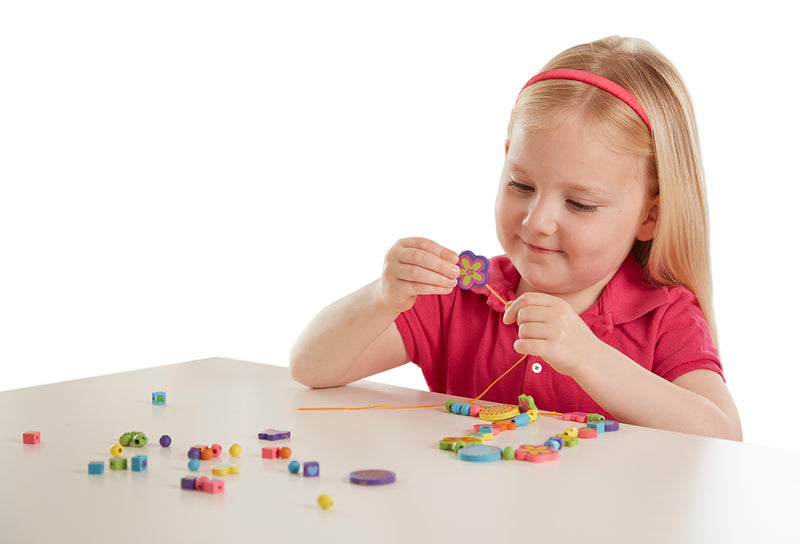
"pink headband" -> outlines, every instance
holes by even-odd
[[[554,69],[548,71],[542,72],[530,79],[523,87],[520,92],[529,86],[540,81],[558,79],[573,80],[587,83],[608,92],[628,105],[643,121],[652,132],[650,123],[642,107],[636,99],[630,92],[620,85],[608,79],[593,73],[574,69]]]

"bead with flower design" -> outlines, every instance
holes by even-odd
[[[487,258],[476,254],[470,251],[464,251],[459,256],[459,266],[460,270],[457,282],[459,287],[466,290],[476,287],[482,286],[488,283],[488,276],[489,262]]]

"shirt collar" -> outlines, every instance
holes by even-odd
[[[660,306],[668,302],[669,298],[669,289],[665,286],[657,286],[650,282],[645,272],[635,260],[633,256],[629,255],[603,291],[599,300],[584,313],[585,318],[600,316],[610,318],[612,326],[633,321],[645,315]]]

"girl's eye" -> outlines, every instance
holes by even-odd
[[[530,186],[523,184],[513,180],[509,180],[508,185],[510,187],[516,191],[522,193],[529,193],[534,192],[534,188]]]
[[[569,206],[576,211],[583,212],[596,212],[599,207],[595,205],[589,205],[585,204],[572,200],[566,200]]]

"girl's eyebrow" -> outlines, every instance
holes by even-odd
[[[581,183],[568,183],[564,185],[564,189],[568,192],[576,193],[602,198],[609,198],[613,194],[600,184],[592,183],[585,184]]]

